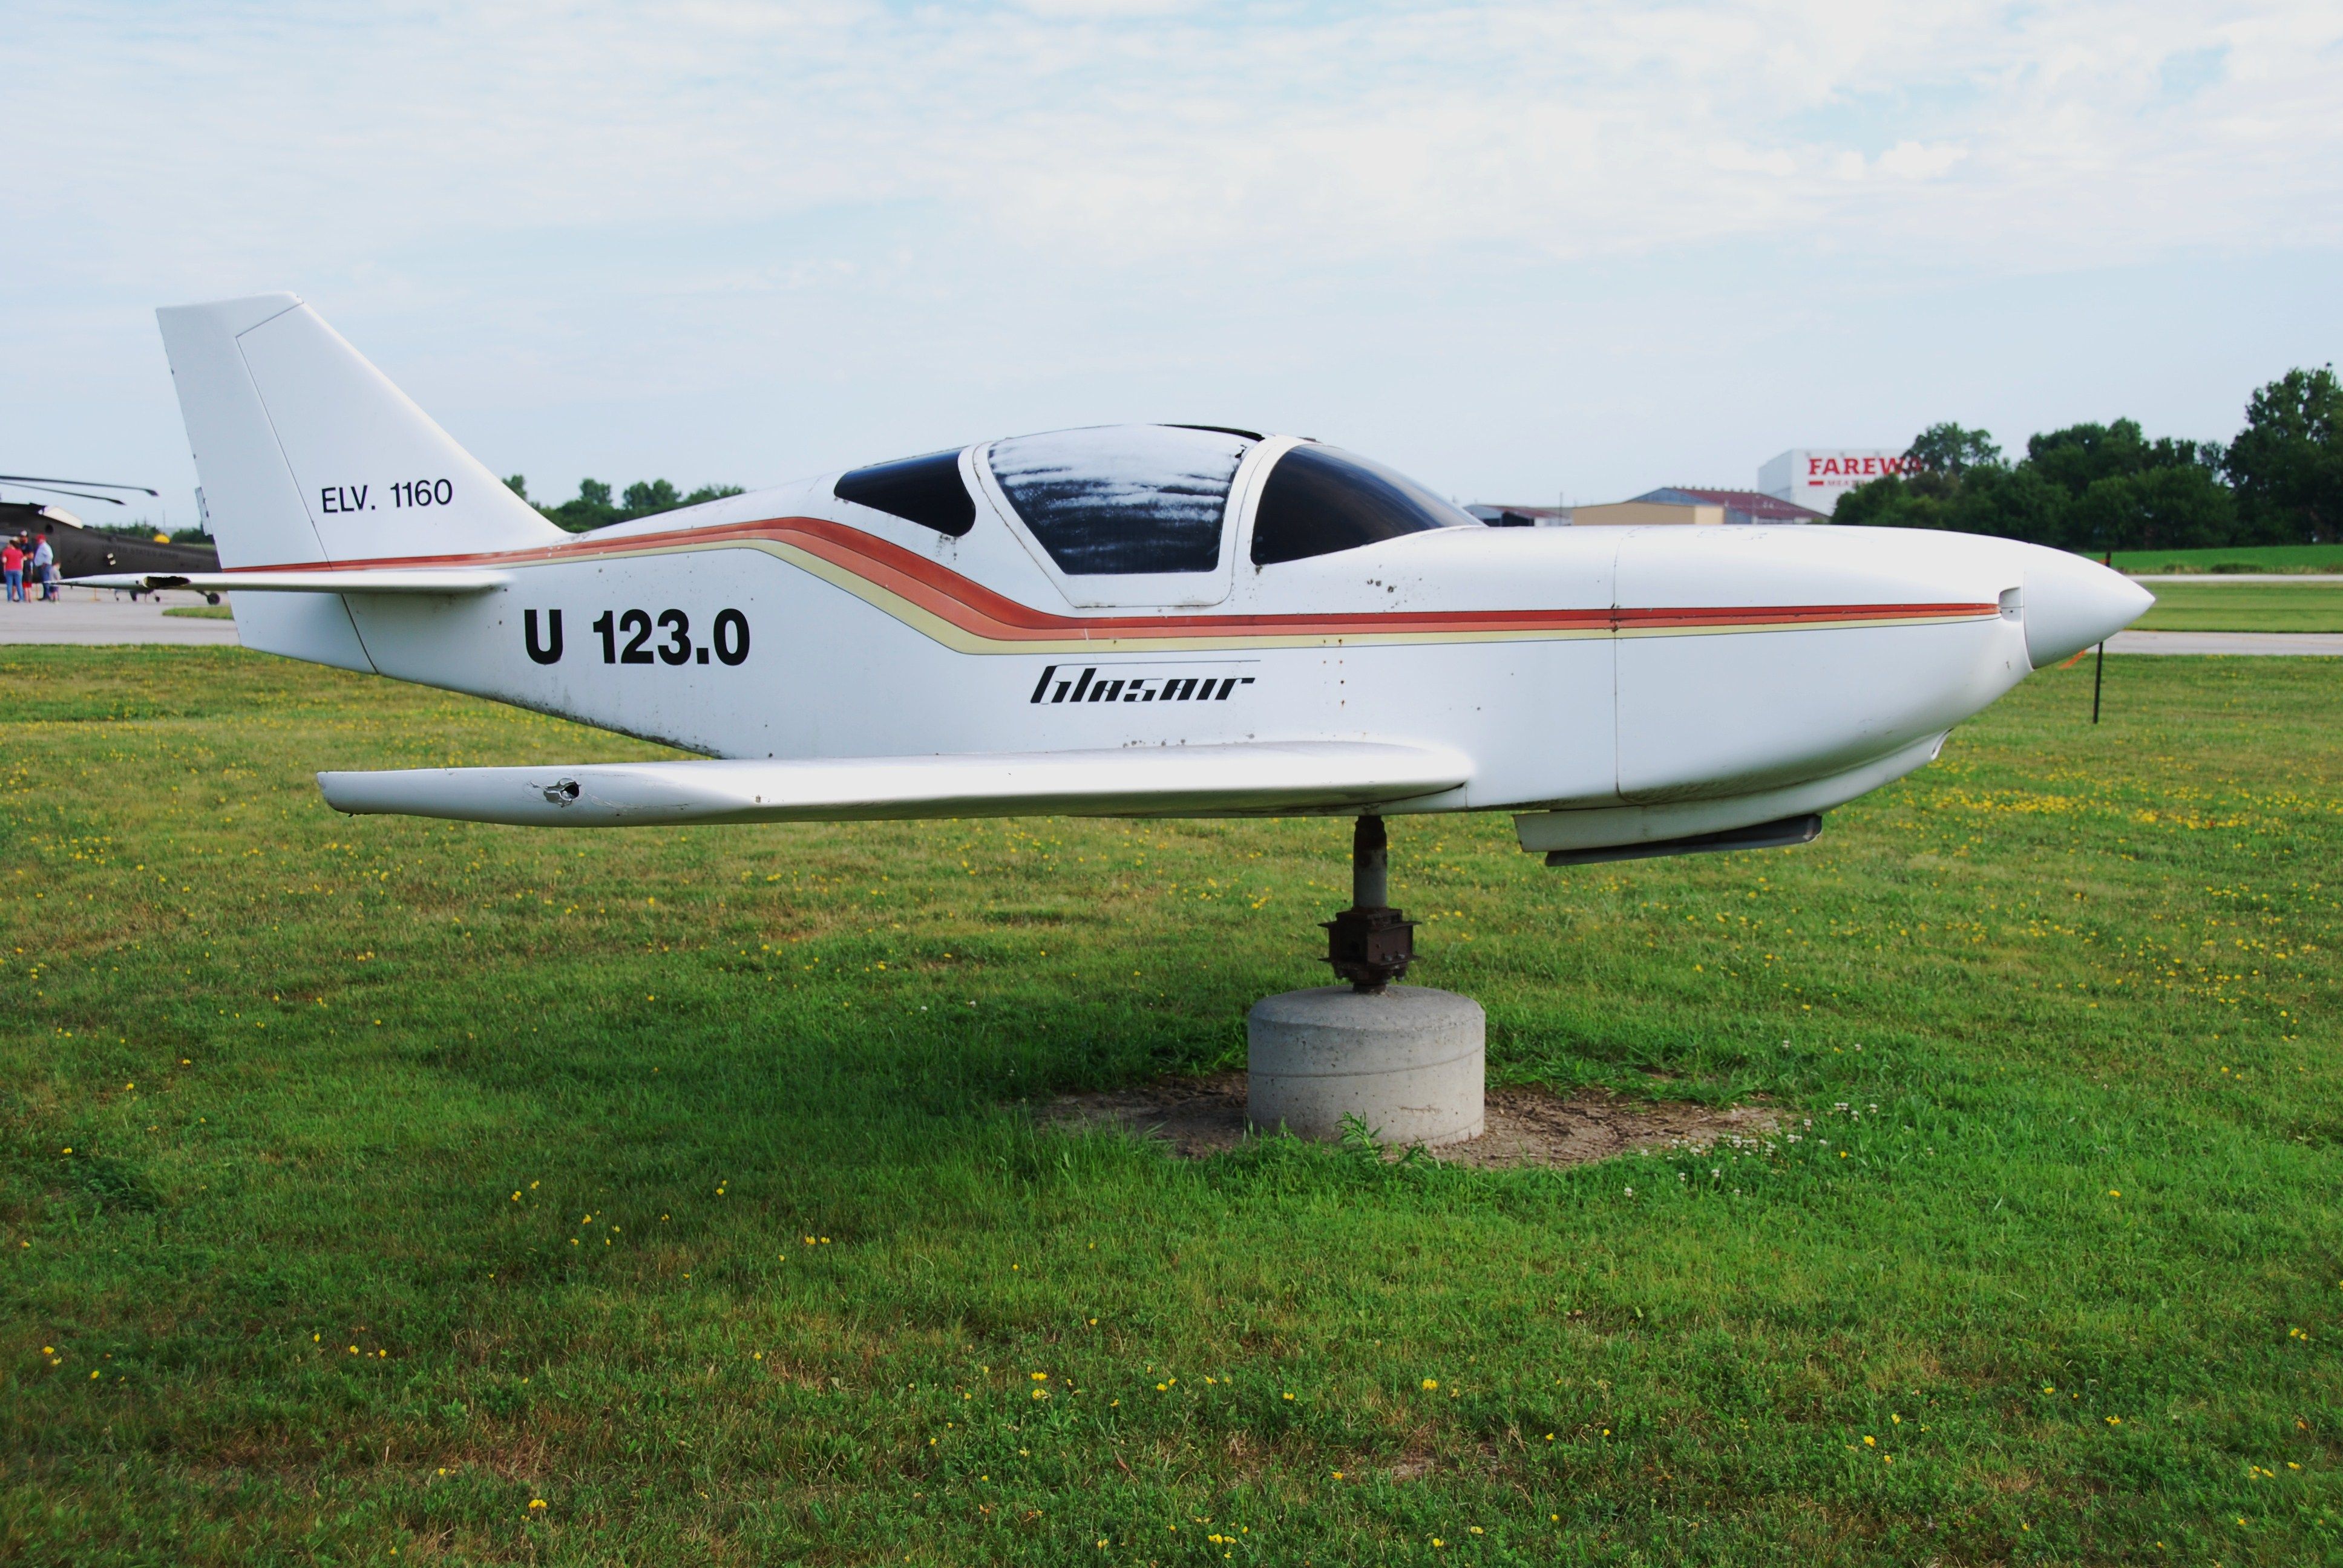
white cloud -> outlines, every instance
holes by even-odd
[[[1786,232],[1856,215],[1880,246],[2046,243],[2073,261],[2203,239],[2282,213],[2330,235],[2343,216],[2343,117],[2333,113],[2342,21],[2331,6],[2082,5],[2044,12],[1947,3],[1916,7],[1385,5],[1364,14],[1062,2],[1004,9],[846,5],[621,6],[547,4],[328,14],[243,5],[169,6],[96,22],[82,9],[19,8],[8,200],[69,230],[80,266],[146,267],[158,228],[224,270],[291,257],[323,260],[531,228],[784,219],[843,203],[935,202],[945,218],[1059,257],[1202,259],[1270,246],[1292,260],[1423,251],[1428,235],[1483,235],[1557,254],[1620,253],[1703,237]],[[1982,198],[1966,206],[1844,181],[1850,157],[1904,181],[1953,177]],[[2219,45],[2224,68],[2177,113],[2163,108],[2166,62]]]
[[[1363,300],[1385,334],[1463,332],[1450,318],[1538,267],[1664,269],[1700,250],[1984,278],[2343,243],[2343,13],[2328,3],[1855,4],[1169,5],[1149,0],[1031,0],[1002,5],[510,0],[326,9],[228,0],[95,10],[58,0],[16,0],[8,23],[12,88],[0,195],[20,242],[0,278],[0,347],[19,362],[124,327],[153,302],[278,286],[335,295],[385,324],[412,323],[411,359],[468,388],[491,352],[520,397],[618,397],[765,377],[782,357],[821,376],[921,375],[962,387],[952,419],[1022,377],[1094,388],[1156,368],[1206,377],[1226,355],[1333,364]],[[151,377],[152,346],[106,349]],[[1324,308],[1309,341],[1282,319]],[[503,348],[472,347],[491,318]]]
[[[1908,140],[1898,143],[1879,156],[1875,163],[1882,172],[1901,179],[1914,180],[1936,178],[1946,174],[1967,155],[1966,148],[1956,144],[1923,144]]]

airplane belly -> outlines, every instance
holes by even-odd
[[[2023,571],[2007,544],[1927,531],[1755,527],[1632,529],[1622,537],[1618,572],[1619,794],[1629,803],[1710,799],[1836,774],[1943,732],[1986,705],[2030,670],[2015,592]]]
[[[1943,732],[1985,707],[2027,673],[2021,626],[1996,618],[1929,625],[1881,626],[1623,638],[1619,650],[1619,794],[1630,803],[1713,798],[1835,773]]]

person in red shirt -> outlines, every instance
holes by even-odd
[[[5,571],[7,602],[23,602],[25,598],[24,584],[25,554],[15,538],[10,538],[0,550],[0,571]]]

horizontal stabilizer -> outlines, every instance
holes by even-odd
[[[357,568],[335,570],[249,570],[192,574],[112,574],[72,578],[74,586],[149,591],[184,588],[206,593],[256,592],[474,595],[504,587],[511,580],[508,573],[477,569],[425,568]]]
[[[612,827],[687,823],[1051,815],[1269,814],[1396,802],[1454,789],[1470,778],[1470,763],[1451,750],[1370,742],[1290,742],[1017,753],[776,761],[724,760],[320,773],[318,779],[328,805],[351,814],[400,814],[528,826]]]

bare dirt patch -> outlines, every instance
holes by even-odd
[[[1534,1087],[1512,1086],[1487,1091],[1485,1133],[1473,1141],[1426,1151],[1443,1162],[1473,1167],[1564,1166],[1592,1162],[1644,1148],[1705,1149],[1719,1141],[1772,1137],[1778,1130],[1783,1113],[1774,1107],[1750,1105],[1719,1108],[1682,1101],[1636,1101],[1593,1090],[1564,1096]],[[1063,1094],[1037,1113],[1042,1124],[1071,1129],[1113,1128],[1163,1141],[1181,1159],[1200,1159],[1233,1150],[1251,1136],[1246,1122],[1247,1080],[1242,1071],[1170,1080],[1134,1090]]]

